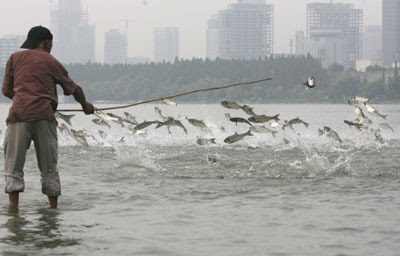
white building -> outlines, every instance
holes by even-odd
[[[163,27],[161,28],[155,28],[154,31],[154,61],[157,62],[169,62],[174,63],[175,58],[179,58],[180,54],[179,53],[180,44],[179,43],[179,28],[175,27]]]
[[[267,56],[273,53],[274,32],[273,31],[273,5],[267,4],[265,0],[238,0],[238,3],[229,5],[227,10],[221,10],[209,20],[208,24],[207,39],[207,57],[214,58],[217,56],[228,59],[252,59]]]
[[[382,31],[381,26],[373,25],[368,25],[370,26],[365,26],[363,36],[363,59],[377,60],[382,59]]]
[[[108,64],[127,63],[127,35],[123,33],[122,33],[117,29],[111,29],[105,33],[104,57],[104,62]]]
[[[361,59],[362,53],[362,18],[363,20],[362,10],[358,9],[354,9],[352,4],[334,3],[311,3],[307,5],[307,28],[306,35],[301,36],[301,33],[296,34],[296,54],[301,55],[305,55],[309,54],[316,58],[321,59],[323,67],[328,67],[335,63],[343,65],[346,68],[356,68],[356,60]]]
[[[50,29],[53,34],[53,47],[52,54],[63,63],[78,63],[95,62],[95,25],[88,25],[88,14],[86,10],[83,10],[81,0],[50,0]]]
[[[20,47],[25,40],[27,36],[19,35],[6,35],[0,38],[0,68],[4,68],[6,65],[9,58],[11,54],[17,51],[22,50]]]

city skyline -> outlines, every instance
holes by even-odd
[[[159,0],[137,1],[128,2],[120,0],[113,1],[111,6],[109,2],[101,0],[84,0],[89,16],[89,23],[96,25],[96,60],[102,62],[104,58],[104,34],[107,30],[115,28],[124,31],[126,23],[122,20],[127,16],[129,20],[128,47],[128,57],[153,57],[153,31],[154,27],[170,26],[179,27],[181,32],[181,39],[180,56],[185,59],[198,58],[205,58],[206,54],[207,21],[220,10],[227,8],[229,4],[236,3],[238,0],[190,0],[171,0],[167,2]],[[0,30],[0,37],[9,34],[26,34],[30,27],[40,24],[49,27],[49,0],[35,0],[35,2],[26,0],[18,0],[12,1],[0,0],[0,23],[5,24],[14,24],[7,27],[2,26]],[[326,0],[322,1],[298,0],[267,0],[268,4],[274,4],[274,53],[290,53],[289,40],[294,39],[296,30],[305,30],[306,4],[314,2],[331,2]],[[353,3],[355,8],[364,8],[364,25],[381,25],[381,1],[357,0],[334,1],[334,2]],[[19,18],[15,13],[21,14]],[[205,1],[210,2],[204,5]]]

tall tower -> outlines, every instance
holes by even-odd
[[[267,4],[265,0],[239,0],[238,3],[229,5],[227,10],[223,10],[219,11],[217,17],[214,16],[209,23],[209,33],[215,28],[215,22],[217,22],[218,40],[214,40],[218,42],[218,56],[222,58],[233,59],[251,59],[266,56],[273,53],[273,5]],[[209,36],[208,41],[209,43],[213,42]],[[209,44],[207,47],[212,48]]]
[[[154,62],[169,62],[174,63],[175,58],[179,58],[179,28],[175,27],[165,27],[161,28],[154,28]]]
[[[118,29],[111,29],[105,33],[104,59],[104,62],[108,64],[126,63],[127,61],[127,34],[125,34],[121,33]]]
[[[4,68],[6,65],[8,60],[11,55],[12,54],[17,51],[20,50],[20,47],[25,40],[27,36],[19,35],[6,35],[2,37],[0,37],[0,68]]]
[[[392,65],[393,62],[400,59],[400,13],[400,1],[396,0],[383,0],[382,3],[382,49],[384,64],[388,66],[388,65]]]
[[[95,52],[95,25],[88,25],[88,15],[87,11],[84,11],[82,7],[81,0],[50,0],[50,28],[54,36],[54,44],[53,55],[64,63],[84,63],[95,60],[94,54]]]
[[[352,4],[336,3],[311,3],[307,5],[307,24],[306,31],[307,37],[316,41],[325,41],[327,46],[326,49],[326,56],[332,64],[335,62],[343,65],[348,68],[355,68],[356,60],[361,58],[362,54],[362,40],[363,14],[361,9],[354,9]]]

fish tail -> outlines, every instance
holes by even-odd
[[[66,123],[70,125],[71,127],[72,125],[71,120],[75,115],[76,114],[72,114],[70,115],[66,115],[66,120],[65,118]]]
[[[279,116],[281,114],[278,114],[274,116],[271,118],[277,120],[275,121],[280,121]]]
[[[216,144],[215,139],[216,138],[212,138],[211,141],[211,143]]]

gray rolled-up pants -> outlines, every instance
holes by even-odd
[[[58,150],[58,146],[56,122],[47,120],[40,120],[36,121],[18,122],[8,124],[4,140],[5,174],[5,180],[6,184],[5,189],[5,193],[18,192],[23,192],[25,187],[23,170],[27,151],[32,141],[34,142],[38,164],[41,174],[42,193],[51,196],[57,196],[61,195],[61,190],[59,174],[57,170]]]

